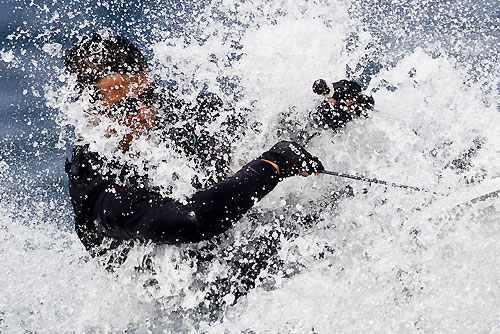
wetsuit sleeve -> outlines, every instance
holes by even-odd
[[[259,200],[271,191],[278,182],[278,175],[276,169],[265,161],[255,160],[245,166],[232,177],[218,183],[193,195],[186,204],[166,198],[162,198],[151,193],[147,193],[139,195],[122,188],[114,187],[102,193],[94,208],[94,215],[104,230],[103,234],[119,240],[136,239],[164,243],[172,243],[195,242],[209,239],[227,230]]]

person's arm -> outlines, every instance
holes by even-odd
[[[146,240],[163,243],[172,243],[195,242],[209,239],[227,230],[259,200],[271,191],[282,178],[295,175],[302,171],[313,172],[322,168],[321,162],[296,144],[285,142],[281,142],[257,159],[246,165],[232,177],[217,183],[211,187],[198,192],[185,204],[166,198],[162,198],[149,193],[135,193],[126,188],[115,187],[110,191],[106,191],[101,194],[93,210],[93,215],[103,229],[103,234],[119,240],[133,239]],[[297,155],[297,146],[299,150]]]
[[[170,244],[206,240],[222,233],[228,229],[260,199],[272,190],[278,182],[278,175],[276,170],[272,165],[261,160],[254,160],[243,168],[232,177],[216,184],[209,188],[198,192],[184,204],[168,198],[162,198],[150,193],[136,194],[125,188],[115,187],[114,191],[103,192],[94,209],[94,213],[103,227],[105,235],[120,240],[137,239]]]

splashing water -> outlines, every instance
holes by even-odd
[[[499,101],[498,6],[487,1],[426,1],[410,4],[369,1],[250,1],[216,0],[196,3],[141,3],[134,11],[125,3],[115,1],[26,8],[27,14],[39,17],[38,23],[20,25],[2,46],[1,58],[13,72],[50,74],[51,81],[33,75],[33,85],[23,94],[41,102],[30,106],[25,119],[14,112],[11,117],[23,124],[24,137],[2,117],[4,137],[0,152],[0,258],[3,268],[0,278],[0,332],[135,332],[279,333],[410,332],[496,332],[500,327],[499,266],[499,197],[464,203],[459,195],[466,195],[500,176],[498,160],[500,127]],[[444,195],[389,188],[324,175],[284,180],[221,240],[221,250],[279,230],[281,270],[263,274],[262,283],[212,321],[192,310],[202,299],[201,289],[194,288],[228,272],[223,262],[214,261],[200,284],[200,269],[188,255],[190,246],[135,246],[124,265],[111,274],[87,255],[72,228],[73,220],[67,194],[60,151],[74,143],[74,128],[89,141],[100,135],[83,127],[81,112],[86,106],[73,103],[68,81],[57,59],[78,35],[98,28],[113,28],[143,45],[152,60],[153,74],[164,84],[176,83],[188,101],[202,90],[214,91],[238,110],[252,110],[246,116],[249,129],[233,149],[234,171],[278,141],[279,122],[284,112],[301,124],[318,101],[309,88],[315,79],[337,80],[347,77],[360,81],[375,99],[377,108],[368,119],[353,122],[337,134],[325,132],[308,143],[308,150],[321,158],[326,168],[430,189]],[[152,177],[157,184],[172,182],[167,172],[186,168],[185,181],[196,172],[196,166],[183,166],[182,157],[143,141],[138,149],[148,153],[143,161],[129,160],[141,166],[146,160],[154,164],[169,158]],[[151,277],[134,269],[152,252],[158,285],[145,284]],[[188,182],[178,183],[178,197],[191,193]],[[334,194],[348,186],[353,196],[338,197]],[[62,129],[51,129],[54,120]]]

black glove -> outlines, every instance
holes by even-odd
[[[306,172],[310,174],[324,170],[324,167],[318,158],[313,156],[298,144],[290,141],[281,141],[276,144],[268,151],[262,154],[259,158],[273,162],[279,167],[280,173],[280,177],[284,178],[297,175],[301,172]]]

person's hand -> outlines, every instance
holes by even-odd
[[[296,175],[301,175],[306,176],[324,170],[324,168],[320,160],[306,151],[303,147],[296,143],[289,141],[280,141],[268,151],[262,154],[259,158],[262,160],[269,162],[278,166],[278,172],[281,178],[284,178]]]

